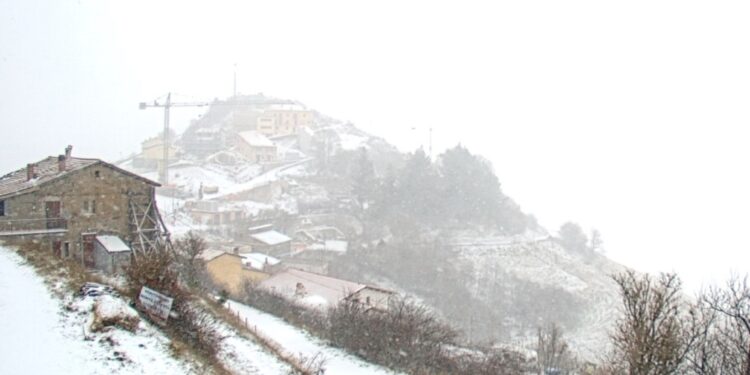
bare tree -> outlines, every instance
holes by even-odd
[[[614,280],[619,286],[623,304],[623,315],[617,322],[613,337],[616,363],[613,367],[632,375],[671,374],[678,373],[684,366],[686,357],[698,336],[696,332],[697,323],[694,309],[683,300],[681,293],[681,282],[675,274],[662,274],[654,280],[648,275],[639,276],[633,270],[613,276]]]
[[[557,324],[553,323],[543,328],[539,326],[538,331],[537,358],[540,369],[542,372],[553,371],[559,372],[566,371],[570,361],[567,342],[563,338],[563,333],[561,328]]]
[[[743,278],[733,277],[729,280],[725,289],[713,288],[702,298],[703,305],[709,309],[708,315],[712,312],[716,313],[706,334],[708,345],[715,350],[703,358],[703,362],[708,369],[717,369],[713,373],[750,375],[750,292],[747,276]]]

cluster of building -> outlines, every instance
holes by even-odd
[[[170,238],[156,205],[155,192],[160,184],[98,159],[81,158],[72,156],[72,147],[68,146],[63,155],[51,156],[0,177],[0,241],[12,244],[38,243],[53,256],[78,262],[87,270],[112,274],[122,273],[134,256],[163,247]],[[337,227],[307,223],[290,235],[275,230],[270,224],[248,228],[243,246],[236,246],[228,251],[211,248],[200,255],[214,284],[234,295],[241,294],[248,283],[279,293],[313,307],[334,305],[344,299],[358,301],[372,308],[385,308],[392,292],[379,288],[326,276],[328,260],[347,251],[348,244],[343,233]],[[236,221],[242,213],[242,208],[227,209],[226,203],[214,201],[194,201],[191,213],[218,224]]]
[[[241,105],[231,105],[227,103],[217,102],[206,115],[204,119],[198,120],[185,133],[179,143],[183,148],[200,157],[205,157],[231,148],[244,157],[247,162],[265,165],[273,165],[279,161],[279,152],[276,142],[283,139],[308,136],[315,119],[314,112],[297,105],[274,105],[255,99]],[[155,137],[142,142],[141,151],[134,159],[133,164],[135,168],[161,168],[165,146],[162,137]],[[169,159],[175,161],[183,152],[173,144],[167,146]],[[200,120],[210,122],[212,126],[205,126]]]
[[[213,283],[231,295],[242,295],[248,286],[277,294],[307,307],[322,309],[335,306],[342,301],[347,300],[363,304],[368,309],[386,310],[394,292],[386,289],[336,278],[296,268],[272,256],[255,252],[247,253],[206,250],[200,256]]]

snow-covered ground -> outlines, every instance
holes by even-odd
[[[284,362],[254,341],[242,335],[236,330],[225,323],[218,323],[218,330],[223,339],[220,346],[218,355],[219,359],[228,370],[236,374],[279,375],[289,374],[291,370],[291,366]]]
[[[201,372],[189,364],[170,355],[169,340],[148,324],[141,322],[135,333],[116,328],[94,333],[88,330],[96,297],[71,297],[64,301],[56,297],[35,272],[22,258],[9,249],[0,247],[0,373],[5,374],[180,374]]]
[[[308,333],[285,322],[281,319],[273,315],[265,313],[251,307],[232,301],[228,301],[228,307],[242,319],[246,319],[251,326],[263,335],[272,339],[282,346],[287,352],[309,358],[319,355],[323,357],[325,361],[324,367],[326,375],[374,375],[397,374],[380,366],[371,364],[340,349],[329,346],[324,341],[312,336]]]

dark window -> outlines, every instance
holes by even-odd
[[[66,258],[70,256],[70,246],[69,242],[65,242],[64,245],[63,252],[64,250],[64,257],[66,257]]]
[[[83,208],[84,212],[90,212],[89,200],[84,200],[83,203]]]
[[[100,178],[101,177],[100,175],[100,171],[96,170],[94,173],[96,178]]]
[[[96,202],[97,201],[93,200],[91,202],[91,213],[96,213]]]
[[[4,200],[0,200],[0,216],[5,216],[5,202]]]

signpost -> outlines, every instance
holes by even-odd
[[[169,316],[173,301],[173,299],[149,288],[143,285],[139,297],[139,301],[146,311],[148,313],[160,324],[165,325]]]

